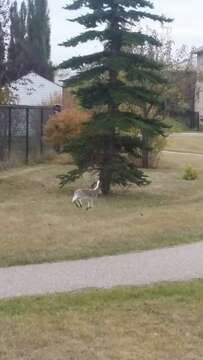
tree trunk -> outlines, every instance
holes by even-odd
[[[108,195],[111,189],[112,177],[112,170],[114,153],[113,136],[113,129],[112,131],[106,139],[104,146],[103,160],[102,163],[103,163],[101,168],[100,175],[101,186],[101,190],[104,195]]]
[[[100,176],[101,186],[101,190],[103,195],[108,195],[111,189],[111,177],[112,179],[111,173],[107,167],[105,166],[101,171]]]
[[[142,164],[143,168],[148,169],[149,167],[149,149],[148,151],[149,143],[149,139],[147,134],[143,130],[142,134],[143,138],[143,142],[142,159]]]
[[[149,167],[149,151],[147,150],[143,150],[142,161],[142,165],[144,169],[148,169]]]
[[[115,150],[114,145],[114,141],[115,127],[109,129],[108,135],[104,146],[103,165],[100,172],[101,190],[103,195],[107,195],[110,193],[112,181],[113,165]],[[112,87],[116,87],[118,79],[118,71],[111,68],[109,68],[109,72],[110,84]],[[112,55],[115,55],[120,52],[121,48],[120,42],[112,40],[111,45],[109,49]],[[108,112],[113,115],[118,111],[118,106],[114,100],[110,99],[108,106]],[[109,30],[116,33],[119,29],[119,26],[116,17],[110,21]],[[119,6],[113,2],[111,6],[115,14]]]

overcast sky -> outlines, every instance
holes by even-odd
[[[174,19],[173,23],[169,25],[170,36],[176,43],[177,47],[179,47],[183,44],[185,44],[189,47],[196,46],[196,47],[203,46],[203,0],[155,0],[153,1],[155,9],[154,12],[157,14],[163,14]],[[67,12],[69,11],[63,9],[63,6],[69,1],[63,0],[49,0],[50,13],[52,33],[52,61],[56,64],[72,56],[91,52],[100,49],[99,44],[95,43],[89,43],[76,49],[77,48],[71,48],[59,47],[58,44],[75,35],[81,32],[83,28],[76,24],[65,21],[67,20],[65,19],[73,15]],[[154,28],[155,26],[153,22],[151,22],[149,27]]]

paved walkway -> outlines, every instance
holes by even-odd
[[[198,243],[187,245],[130,254],[97,258],[86,260],[72,261],[49,264],[21,266],[0,269],[0,298],[6,298],[29,295],[38,295],[50,293],[78,290],[89,288],[110,288],[115,286],[134,285],[143,285],[166,281],[182,281],[203,278],[203,241]]]
[[[167,154],[171,154],[186,155],[192,155],[202,157],[203,155],[203,154],[198,153],[194,152],[184,152],[180,151],[168,150],[164,150],[161,152]]]
[[[185,136],[188,137],[192,136],[192,137],[194,136],[201,137],[203,136],[203,132],[201,131],[194,131],[192,132],[180,132],[172,133],[171,136],[175,135],[176,137],[180,136],[179,137]]]

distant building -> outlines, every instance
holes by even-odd
[[[203,47],[200,47],[194,52],[197,56],[197,65],[196,69],[197,73],[197,78],[195,96],[195,111],[198,112],[199,112],[200,120],[201,121],[203,121]]]
[[[14,82],[11,85],[12,92],[15,100],[16,104],[21,105],[37,106],[46,105],[62,104],[63,100],[63,87],[33,72],[30,73]]]

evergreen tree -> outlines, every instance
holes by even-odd
[[[4,85],[5,73],[5,42],[4,33],[1,21],[0,23],[0,89],[2,86],[3,83]]]
[[[2,88],[2,86],[6,85],[8,80],[7,77],[6,55],[6,47],[8,35],[8,13],[9,1],[7,0],[0,0],[0,92]]]
[[[24,0],[21,5],[20,11],[18,11],[18,5],[16,0],[10,7],[10,40],[8,50],[8,72],[10,81],[16,80],[20,77],[24,75],[29,71],[28,67],[27,54],[27,49],[26,26],[26,19],[27,9]]]
[[[82,106],[92,111],[91,121],[85,126],[79,136],[66,145],[66,151],[71,152],[78,168],[60,177],[63,184],[68,181],[72,181],[79,177],[82,173],[88,170],[96,170],[99,174],[101,182],[101,187],[103,194],[108,194],[112,184],[126,185],[131,182],[140,185],[148,183],[147,177],[141,170],[137,169],[132,159],[140,154],[143,144],[139,131],[144,129],[150,134],[164,134],[164,126],[159,118],[149,119],[130,110],[130,106],[145,103],[150,103],[162,106],[161,96],[147,86],[150,82],[159,83],[163,80],[161,76],[162,65],[154,60],[137,52],[131,52],[132,45],[138,47],[147,43],[156,46],[161,45],[156,39],[137,30],[136,26],[142,18],[161,22],[172,21],[162,16],[155,15],[145,9],[153,9],[153,4],[147,0],[75,0],[66,6],[66,10],[79,10],[83,8],[88,8],[90,12],[70,20],[84,26],[87,30],[82,34],[63,43],[67,47],[75,46],[81,43],[85,43],[90,40],[100,40],[103,44],[103,51],[89,55],[76,57],[62,63],[59,68],[77,70],[77,74],[66,81],[66,85],[78,87],[76,92],[80,99]]]
[[[22,1],[20,9],[20,15],[19,13],[20,21],[20,36],[22,40],[26,39],[27,31],[26,23],[27,17],[27,6],[25,2],[26,1]]]
[[[48,78],[52,78],[52,67],[50,61],[50,30],[49,13],[47,0],[28,0],[28,9],[27,28],[28,40],[27,38],[28,48],[28,57],[30,66],[30,70],[34,71],[43,76]]]
[[[17,0],[10,6],[10,39],[8,51],[8,70],[10,81],[15,80],[25,75],[31,71],[33,71],[43,76],[52,79],[52,67],[50,61],[50,33],[49,14],[47,0],[28,0],[28,2],[22,1],[20,10],[18,10]]]

